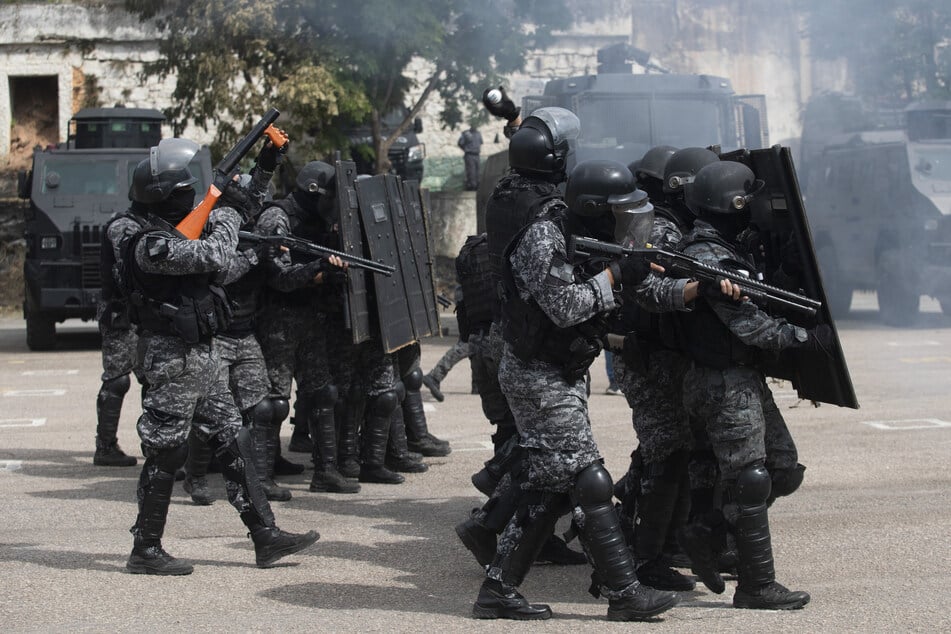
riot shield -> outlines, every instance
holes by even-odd
[[[397,274],[402,277],[414,333],[417,339],[431,334],[424,296],[424,290],[414,251],[407,220],[407,215],[404,203],[402,183],[398,176],[387,174],[385,178],[386,191],[397,248],[398,268]]]
[[[418,181],[406,181],[402,183],[403,191],[404,209],[406,213],[406,220],[417,269],[422,287],[422,297],[425,308],[428,330],[423,328],[419,323],[417,330],[423,336],[440,334],[440,326],[436,299],[435,282],[433,270],[433,259],[426,222],[426,208],[423,201]]]
[[[832,328],[835,340],[834,350],[827,353],[794,349],[785,351],[770,365],[766,374],[791,381],[800,398],[858,409],[858,403],[824,288],[790,150],[777,145],[770,148],[749,151],[742,150],[722,155],[721,159],[738,161],[750,167],[758,179],[765,181],[765,193],[753,201],[753,222],[759,230],[758,245],[763,245],[754,256],[763,260],[762,272],[768,282],[783,285],[778,279],[793,279],[803,294],[823,303],[812,323],[796,323],[804,327],[826,324]]]
[[[393,222],[394,215],[387,192],[386,175],[377,175],[356,181],[355,186],[363,228],[370,259],[397,267],[397,273],[391,276],[374,275],[373,286],[376,302],[380,333],[384,350],[389,354],[417,340],[412,321],[400,260],[396,233]]]
[[[356,166],[353,161],[343,161],[337,160],[335,165],[336,195],[342,251],[360,257],[365,257],[364,242],[357,195],[354,182],[357,174]],[[354,344],[358,344],[369,339],[371,335],[369,312],[367,297],[367,271],[355,268],[349,268],[347,273],[348,283],[345,311],[352,334]]]

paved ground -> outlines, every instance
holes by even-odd
[[[316,527],[323,537],[312,550],[268,571],[254,568],[252,547],[218,480],[214,487],[220,499],[210,507],[196,507],[177,489],[164,544],[174,555],[195,561],[195,574],[180,579],[126,575],[137,469],[105,469],[91,466],[99,367],[96,335],[88,325],[64,327],[59,351],[33,354],[26,350],[22,320],[0,320],[0,629],[5,631],[162,630],[297,631],[575,631],[581,626],[620,632],[632,626],[602,622],[607,604],[587,596],[588,569],[537,567],[523,587],[527,597],[551,602],[556,617],[546,623],[522,624],[474,621],[468,615],[481,578],[480,570],[456,539],[451,527],[482,501],[467,479],[489,456],[488,427],[469,388],[469,369],[461,364],[445,382],[447,401],[427,404],[431,430],[452,442],[451,456],[432,460],[429,473],[410,476],[403,486],[369,485],[358,495],[310,494],[304,476],[288,482],[295,499],[275,506],[279,525],[294,532]],[[682,605],[648,628],[655,632],[777,631],[950,631],[946,604],[951,577],[951,355],[951,322],[928,303],[920,327],[904,331],[878,325],[873,296],[857,296],[857,311],[839,327],[862,408],[856,411],[800,403],[788,385],[775,385],[776,398],[798,442],[807,477],[799,494],[776,503],[771,513],[778,577],[789,587],[811,591],[813,603],[795,613],[744,612],[730,608],[733,584],[720,596],[698,591],[684,596]],[[634,440],[628,412],[622,398],[602,395],[606,384],[600,360],[595,367],[591,410],[595,432],[611,473],[622,474]],[[130,452],[138,447],[133,425],[140,407],[129,397],[120,428],[120,442]],[[423,365],[430,368],[451,342],[445,338],[424,344]]]

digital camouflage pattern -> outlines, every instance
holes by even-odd
[[[525,488],[565,493],[572,487],[577,473],[601,458],[590,428],[587,410],[587,383],[584,379],[568,384],[559,366],[536,360],[525,363],[512,354],[511,345],[506,342],[499,369],[499,382],[512,410],[525,452],[528,476]],[[556,224],[543,219],[527,229],[510,258],[516,289],[523,299],[536,301],[546,315],[559,327],[570,327],[586,321],[597,314],[615,308],[614,295],[604,271],[585,282],[568,283],[552,271],[567,260],[565,238]]]
[[[694,364],[685,376],[684,405],[689,413],[705,423],[705,429],[719,465],[722,479],[727,482],[734,481],[744,467],[758,461],[765,461],[773,467],[794,468],[797,460],[797,451],[787,427],[773,399],[762,372],[756,368],[736,365],[722,370]],[[807,339],[805,330],[782,319],[772,317],[750,302],[715,302],[712,307],[717,316],[735,337],[745,344],[766,350],[776,351],[802,343]],[[698,220],[693,230],[685,238],[685,254],[714,266],[724,259],[740,259],[721,243],[708,240],[718,235],[710,225]]]
[[[270,383],[261,347],[253,334],[240,337],[234,337],[219,335],[213,340],[220,360],[221,371],[227,373],[228,382],[236,405],[240,412],[245,412],[267,397],[270,391]]]
[[[444,378],[455,365],[471,355],[469,343],[460,339],[455,342],[446,352],[429,372],[429,376],[440,384]]]

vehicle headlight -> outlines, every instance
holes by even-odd
[[[409,161],[415,161],[424,159],[426,155],[425,144],[419,144],[409,148],[407,157]]]
[[[47,250],[51,250],[59,248],[59,236],[43,236],[40,240],[40,249]]]

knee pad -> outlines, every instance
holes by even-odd
[[[396,390],[390,390],[380,394],[373,398],[369,405],[368,409],[375,415],[383,417],[388,417],[393,413],[400,403]]]
[[[395,391],[396,391],[398,400],[402,403],[405,399],[407,390],[405,385],[402,380],[397,380],[394,387]]]
[[[423,373],[421,369],[417,367],[402,377],[402,382],[404,383],[406,391],[419,391],[422,386]]]
[[[247,412],[247,417],[251,425],[258,427],[272,425],[274,421],[274,413],[273,400],[265,398],[258,403],[250,408]]]
[[[124,374],[122,376],[107,380],[102,382],[101,390],[111,396],[118,398],[123,398],[130,388],[131,382],[129,374]]]
[[[287,418],[290,409],[288,400],[281,397],[268,399],[272,410],[272,421],[275,425],[282,422]]]
[[[175,447],[149,450],[150,456],[154,463],[161,471],[173,474],[185,464],[188,454],[188,447],[187,442]]]
[[[332,408],[338,399],[338,391],[336,385],[330,383],[317,390],[313,398],[316,406],[322,408]]]
[[[733,487],[733,500],[741,506],[748,507],[757,506],[765,503],[769,497],[772,485],[770,475],[763,464],[757,463],[746,467],[739,475]]]
[[[790,495],[800,487],[804,478],[805,465],[798,464],[790,469],[775,469],[770,472],[771,482],[771,497],[781,497]]]
[[[614,492],[613,482],[610,475],[600,462],[594,462],[579,473],[576,479],[573,492],[578,504],[584,507],[602,504],[611,500]]]

